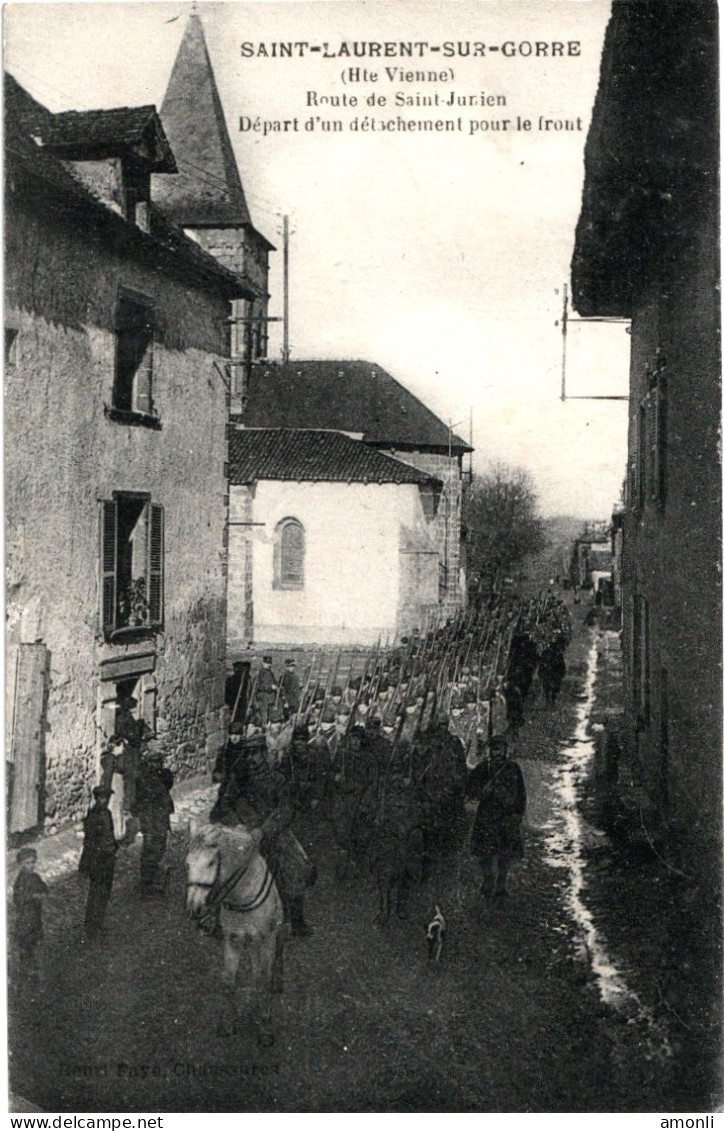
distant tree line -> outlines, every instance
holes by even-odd
[[[472,587],[477,588],[479,580],[504,577],[520,567],[527,558],[541,553],[547,543],[544,521],[538,512],[538,497],[532,477],[526,469],[496,462],[487,472],[475,477],[466,501],[465,516],[468,574]]]

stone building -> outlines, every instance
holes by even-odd
[[[174,156],[153,106],[51,114],[10,77],[6,78],[6,257],[5,290],[6,391],[7,724],[11,767],[10,830],[17,831],[45,822],[47,828],[83,814],[98,774],[101,740],[114,731],[121,698],[135,698],[134,713],[164,738],[169,764],[183,775],[203,769],[216,751],[225,723],[226,560],[228,395],[224,377],[231,301],[251,300],[255,292],[171,224],[150,197],[151,176],[174,174]]]
[[[398,459],[441,481],[443,491],[429,531],[438,555],[438,607],[446,613],[455,611],[464,603],[465,583],[462,532],[463,456],[472,449],[415,396],[377,364],[358,360],[300,360],[286,364],[254,364],[244,414],[235,421],[250,428],[324,429],[343,432],[373,448]]]
[[[623,640],[628,727],[627,760],[622,770],[640,792],[634,809],[649,833],[681,847],[689,876],[718,858],[722,818],[721,645],[720,568],[721,564],[720,355],[717,9],[713,0],[637,0],[636,4],[614,3],[604,47],[600,84],[587,144],[585,183],[573,262],[574,302],[581,315],[631,318],[631,344],[628,454],[622,553]]]
[[[342,433],[318,430],[235,428],[230,435],[229,651],[240,653],[251,640],[273,646],[322,645],[370,645],[391,642],[399,632],[424,623],[426,617],[438,609],[438,554],[435,543],[435,527],[443,484],[438,479]]]

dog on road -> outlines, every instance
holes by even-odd
[[[428,924],[426,930],[426,935],[428,951],[428,962],[435,966],[439,966],[441,962],[447,928],[446,920],[439,906],[435,904],[434,915]]]

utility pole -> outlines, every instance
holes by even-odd
[[[289,220],[288,215],[283,215],[283,334],[282,361],[286,364],[289,360],[290,353],[289,348]]]

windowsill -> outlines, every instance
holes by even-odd
[[[132,410],[119,409],[105,404],[104,409],[105,415],[110,419],[119,423],[135,426],[140,426],[149,428],[153,430],[161,430],[162,426],[160,419],[156,414],[145,413]]]
[[[146,638],[150,638],[162,631],[161,625],[143,625],[141,626],[127,626],[118,628],[106,633],[106,640],[111,643],[123,643]]]
[[[275,582],[272,587],[274,591],[294,591],[299,592],[304,589],[304,584],[283,583]]]

